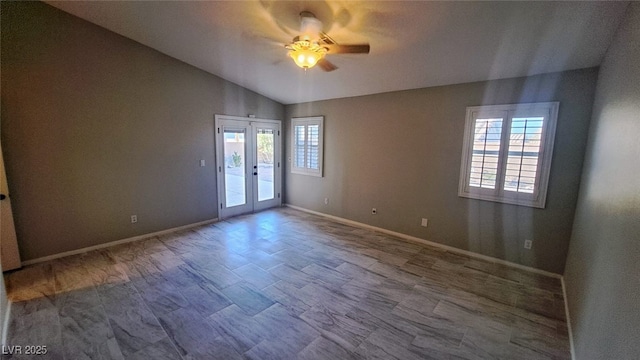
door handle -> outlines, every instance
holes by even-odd
[[[6,197],[6,195],[4,194],[0,194],[0,200],[4,200]]]

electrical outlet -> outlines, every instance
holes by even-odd
[[[131,223],[136,223],[138,222],[137,215],[131,215]]]
[[[524,243],[524,248],[527,249],[531,249],[532,247],[532,240],[525,240]]]
[[[377,214],[377,209],[376,208],[372,208],[371,214],[372,213],[373,215]]]
[[[426,227],[428,226],[428,219],[426,218],[422,218],[421,222],[421,226]]]
[[[204,159],[201,159],[200,162],[200,167],[205,167],[206,163]]]
[[[329,201],[329,199],[328,198],[324,198],[324,204],[327,205]]]

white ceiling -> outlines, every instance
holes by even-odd
[[[253,1],[162,2],[154,1],[46,2],[51,5],[155,49],[161,52],[285,104],[459,83],[520,76],[596,66],[600,63],[629,2],[448,2],[394,1]],[[283,45],[296,36],[299,29],[299,13],[303,10],[312,11],[324,24],[324,30],[339,44],[370,42],[372,52],[367,55],[343,54],[329,56],[329,60],[340,68],[327,74],[316,67],[306,72],[298,67],[287,56]]]

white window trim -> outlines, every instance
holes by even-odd
[[[543,103],[534,103],[467,107],[458,196],[463,197],[532,207],[544,208],[546,204],[546,199],[554,142],[559,102],[545,102]],[[531,113],[543,113],[545,118],[541,138],[540,153],[533,194],[529,194],[517,192],[504,191],[504,169],[507,156],[503,153],[508,150],[509,133],[511,126],[511,121],[514,116],[532,116]],[[476,118],[502,112],[504,116],[501,145],[500,149],[498,173],[495,189],[478,188],[469,186],[469,182],[473,145],[473,137]]]
[[[312,117],[291,118],[291,173],[296,174],[306,175],[319,177],[323,177],[323,148],[324,116],[316,116]],[[300,167],[296,166],[295,155],[296,148],[295,139],[295,127],[303,125],[306,126],[315,125],[319,125],[319,135],[318,142],[319,140],[318,153],[318,169],[313,169],[306,167]],[[307,130],[304,134],[308,134]],[[306,145],[305,150],[306,152]]]

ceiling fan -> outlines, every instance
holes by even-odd
[[[330,37],[322,31],[323,25],[321,21],[315,17],[313,13],[304,10],[300,15],[301,22],[300,35],[295,37],[291,43],[284,46],[289,50],[288,54],[298,66],[306,70],[317,65],[323,70],[329,72],[337,69],[337,66],[327,60],[325,56],[329,54],[355,54],[362,53],[367,54],[370,50],[370,44],[364,44],[339,45]]]

